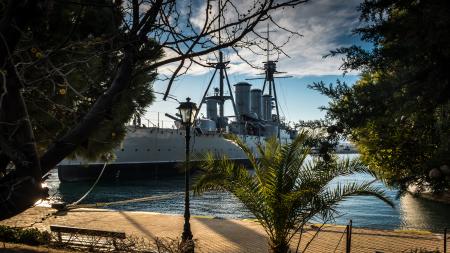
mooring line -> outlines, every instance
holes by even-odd
[[[143,198],[137,198],[124,200],[109,202],[103,202],[88,204],[80,204],[80,202],[84,200],[92,191],[100,180],[104,172],[107,165],[107,162],[105,162],[103,167],[99,175],[94,183],[86,193],[78,200],[72,203],[65,206],[64,209],[67,210],[71,210],[79,208],[95,208],[108,206],[113,205],[115,205],[133,203],[158,200],[162,200],[169,199],[183,194],[185,193],[175,193],[162,195],[142,197]]]
[[[88,204],[83,204],[67,206],[67,209],[84,208],[95,208],[113,205],[124,204],[142,202],[158,200],[163,200],[173,198],[173,197],[181,195],[185,193],[172,193],[174,194],[169,194],[153,196],[149,196],[140,198],[130,199],[117,201],[109,202],[103,202]]]
[[[107,165],[107,162],[105,162],[103,167],[99,175],[94,183],[88,191],[78,200],[72,203],[67,205],[68,208],[74,206],[78,205],[79,203],[87,197],[94,188],[99,181],[102,176],[105,169]]]

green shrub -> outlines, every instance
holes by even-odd
[[[0,225],[0,241],[7,242],[14,242],[18,239],[16,237],[17,235],[17,229],[15,228],[10,227],[2,225]]]
[[[49,232],[45,231],[40,231],[36,228],[19,228],[11,227],[0,225],[0,241],[6,242],[17,243],[21,243],[31,245],[42,245],[50,243],[51,236]]]

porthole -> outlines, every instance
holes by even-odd
[[[136,152],[139,150],[136,148],[135,151]]]
[[[160,149],[157,150],[160,151]]]

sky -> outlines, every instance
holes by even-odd
[[[326,113],[318,108],[327,105],[328,98],[306,87],[310,84],[321,81],[327,83],[333,83],[338,79],[352,84],[358,80],[358,73],[354,72],[347,73],[344,77],[339,67],[342,63],[341,57],[323,58],[330,50],[351,45],[363,45],[358,36],[352,34],[352,30],[359,25],[359,15],[357,8],[361,0],[314,0],[292,9],[290,8],[281,12],[273,13],[272,17],[280,24],[289,29],[300,33],[302,37],[296,37],[282,48],[290,57],[283,56],[278,60],[277,69],[294,77],[276,80],[277,90],[281,117],[285,117],[287,121],[310,120],[323,118]],[[213,70],[197,66],[191,69],[186,75],[180,77],[173,85],[170,94],[181,101],[188,97],[198,104],[212,76]],[[145,116],[151,123],[157,125],[159,113],[159,123],[168,128],[173,125],[173,121],[163,115],[165,113],[176,114],[178,103],[172,100],[162,101],[162,93],[167,89],[167,81],[158,81],[153,85],[156,92],[156,101],[149,107]],[[248,78],[261,77],[256,74],[263,72],[243,63],[235,54],[227,53],[225,58],[231,61],[227,71],[232,85]],[[245,58],[254,64],[262,66],[265,57],[252,54],[248,52],[242,52]],[[280,44],[287,36],[282,30],[273,29],[277,31],[271,33],[271,39]],[[251,80],[252,88],[262,88],[263,80]],[[230,102],[226,102],[225,115],[232,115],[233,110]],[[157,71],[161,73],[170,73],[172,66],[167,66]],[[218,77],[213,82],[212,87],[218,87]],[[265,29],[267,24],[262,24],[258,29]],[[203,106],[201,113],[206,114]]]

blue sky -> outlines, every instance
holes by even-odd
[[[325,113],[317,108],[327,104],[329,99],[306,87],[309,84],[320,81],[327,83],[332,83],[339,79],[351,84],[358,80],[358,73],[350,73],[344,76],[339,68],[342,62],[341,57],[331,58],[323,58],[329,51],[342,46],[349,46],[353,44],[362,44],[358,37],[351,33],[359,24],[357,7],[361,1],[357,0],[335,1],[331,0],[313,0],[306,4],[299,6],[294,9],[276,13],[272,15],[283,26],[300,33],[303,37],[297,37],[289,42],[284,48],[290,57],[280,57],[277,70],[288,72],[293,78],[276,80],[278,93],[281,109],[281,116],[290,121],[321,119]],[[187,74],[177,79],[169,93],[179,100],[183,100],[187,97],[191,97],[193,101],[199,103],[213,72],[200,66],[194,66]],[[255,77],[261,70],[254,69],[242,62],[232,53],[225,55],[231,62],[228,72],[230,79],[231,85],[249,78]],[[166,127],[172,126],[172,120],[162,115],[167,112],[175,115],[178,103],[174,101],[162,101],[162,95],[157,94],[156,102],[149,108],[145,117],[153,122],[157,122],[157,112],[160,112],[160,121],[164,120]],[[261,66],[265,58],[246,52],[240,52],[252,63]],[[164,81],[157,81],[154,85],[154,90],[158,92],[164,92],[168,83]],[[285,35],[281,30],[271,35],[275,42],[281,43]],[[249,81],[255,88],[262,88],[262,79]],[[158,71],[162,73],[169,73],[175,66],[166,66]],[[232,114],[231,103],[229,101],[225,108],[227,116]],[[218,87],[218,77],[211,87]],[[265,29],[266,24],[262,24],[258,29]]]

